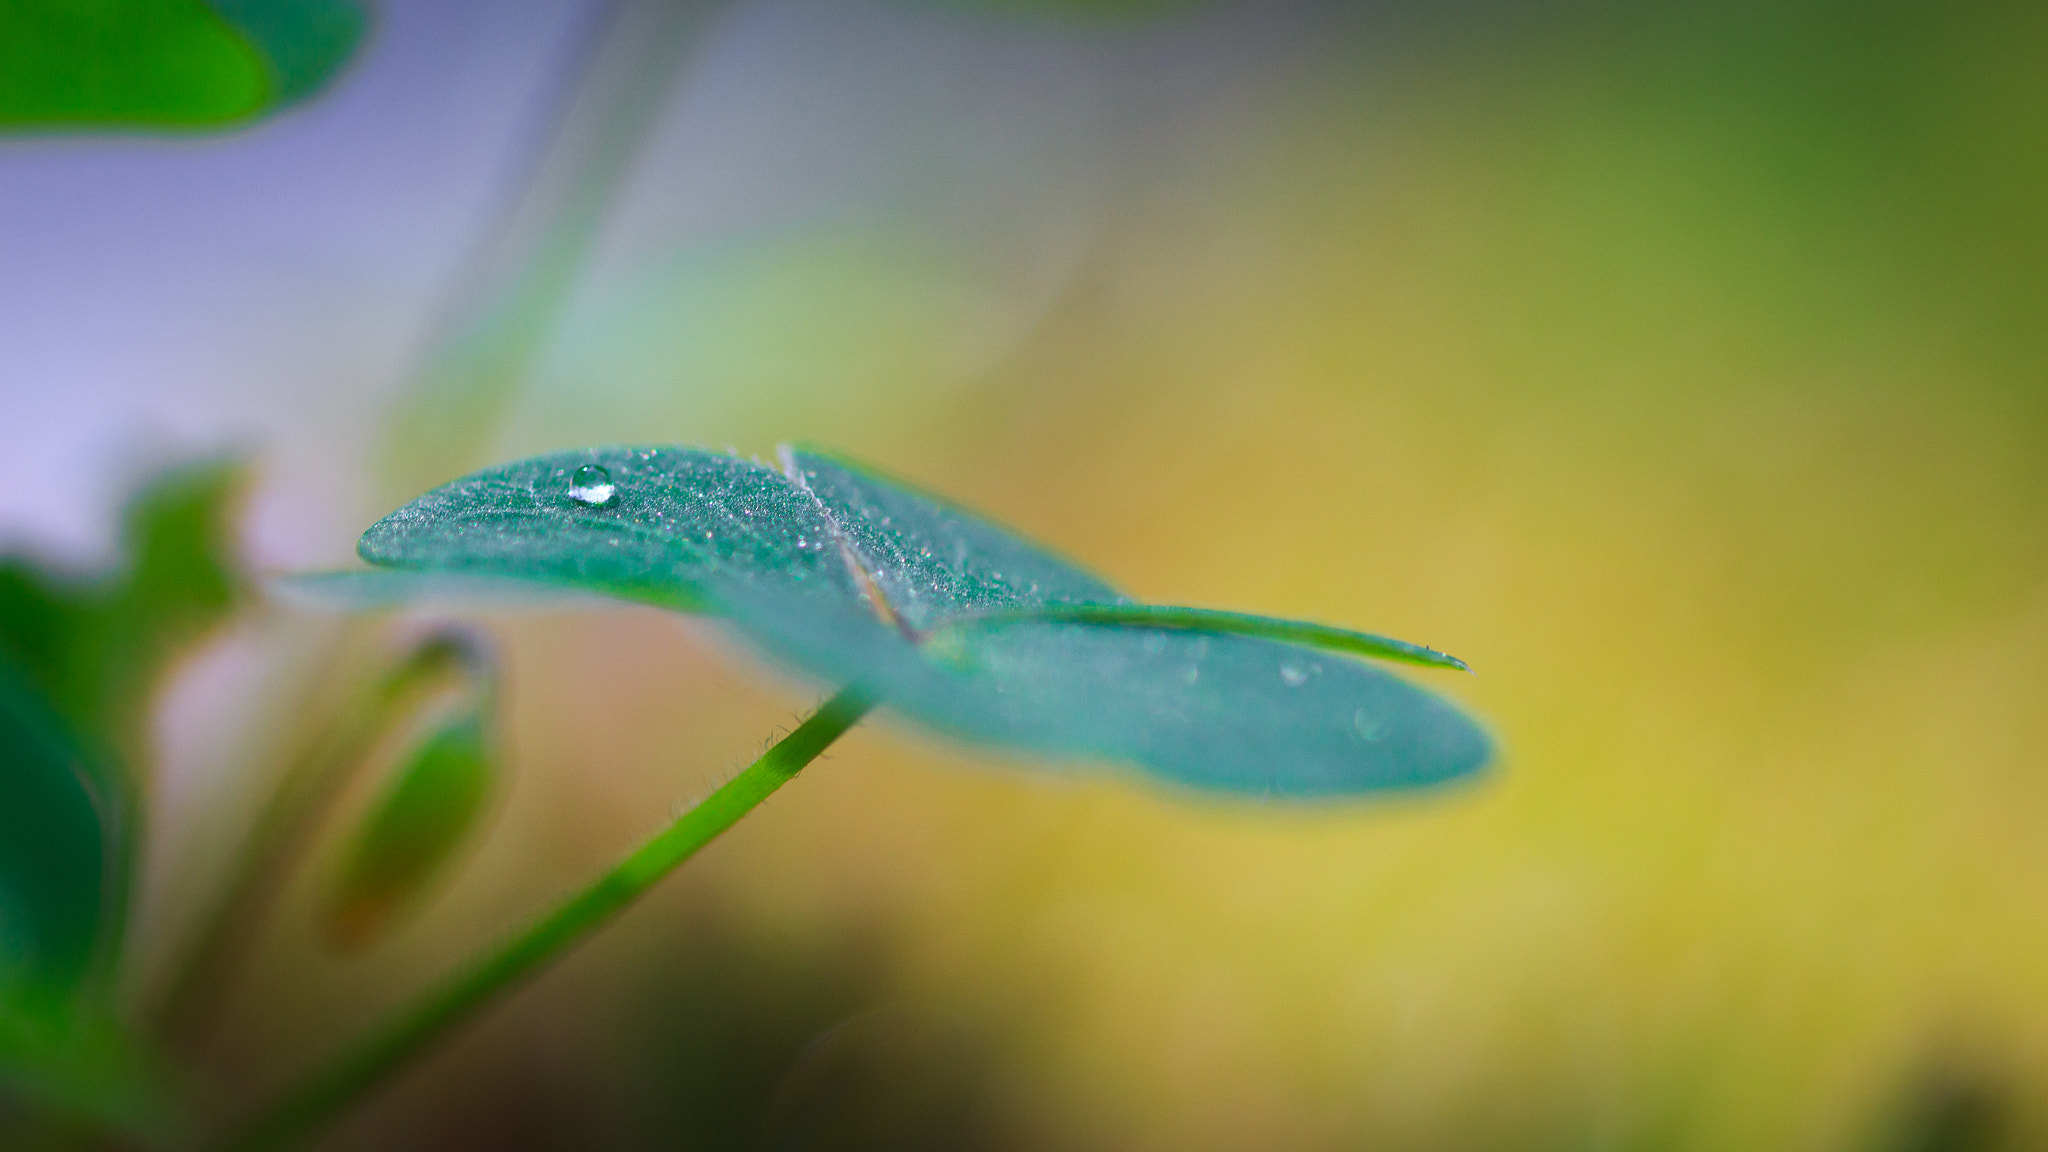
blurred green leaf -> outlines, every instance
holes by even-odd
[[[347,0],[225,0],[212,7],[200,0],[0,0],[0,127],[56,128],[205,127],[233,124],[314,93],[332,77],[359,41],[366,23],[362,9]]]
[[[353,0],[212,0],[212,6],[258,48],[267,63],[274,103],[282,108],[316,94],[339,72],[363,38],[370,22],[364,8]]]
[[[0,1146],[10,1150],[36,1148],[66,1149],[134,1147],[137,1143],[108,1137],[121,1132],[157,1147],[183,1133],[185,1125],[177,1103],[165,1086],[171,1081],[164,1068],[126,1027],[104,1010],[86,1009],[62,997],[18,998],[0,1001]]]
[[[1103,19],[1111,20],[1157,16],[1173,11],[1197,6],[1203,0],[920,0],[925,5],[1000,15]]]
[[[1308,797],[1435,783],[1473,772],[1491,756],[1490,738],[1448,702],[1385,671],[1327,650],[1331,634],[1394,643],[1293,622],[1185,610],[1148,622],[1101,580],[983,518],[879,474],[814,451],[786,450],[784,473],[752,461],[693,450],[612,448],[557,454],[494,468],[432,491],[371,527],[358,547],[366,561],[403,570],[396,588],[371,575],[318,577],[356,602],[421,594],[432,586],[421,574],[522,579],[725,616],[750,640],[794,667],[831,682],[861,682],[907,716],[953,736],[1059,756],[1100,758],[1142,766],[1177,784],[1235,792]],[[1114,619],[1085,619],[1086,606],[1120,611]],[[1320,648],[1273,638],[1318,636]]]
[[[151,692],[168,662],[226,616],[238,601],[241,586],[230,551],[230,519],[245,477],[240,462],[217,460],[171,470],[150,483],[128,506],[123,523],[124,567],[105,576],[61,575],[23,557],[0,560],[0,660],[7,663],[10,741],[23,765],[56,763],[77,776],[95,805],[100,844],[91,920],[105,932],[109,951],[125,915],[135,838],[140,822],[142,769],[147,757],[147,710]],[[47,834],[69,844],[81,844],[77,818],[57,823],[54,815]],[[23,778],[54,779],[53,770],[23,770]],[[72,890],[52,874],[48,883]]]
[[[59,573],[23,556],[0,559],[0,647],[10,650],[80,737],[131,757],[139,752],[148,696],[164,663],[229,614],[243,591],[232,546],[232,518],[247,475],[241,461],[221,459],[175,468],[150,481],[128,504],[122,523],[123,565],[113,573],[97,576]]]
[[[157,1076],[124,1028],[108,1016],[105,999],[79,994],[110,957],[105,944],[114,914],[113,834],[86,767],[86,755],[66,734],[63,724],[6,654],[0,652],[0,1105],[0,1147],[79,1147],[84,1132],[163,1130],[171,1111]]]
[[[0,984],[27,989],[62,989],[75,984],[91,968],[107,907],[107,874],[112,836],[85,768],[84,755],[63,730],[64,725],[6,655],[0,653]]]
[[[372,809],[353,839],[323,915],[326,935],[338,948],[358,949],[382,934],[405,908],[414,903],[476,829],[499,774],[485,709],[474,699],[428,730]]]

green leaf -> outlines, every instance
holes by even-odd
[[[1197,0],[922,0],[923,4],[957,10],[1011,16],[1091,20],[1108,22],[1160,16],[1174,11],[1198,6]]]
[[[1204,609],[1156,605],[1120,604],[1082,604],[1069,606],[1051,606],[1018,612],[992,612],[981,616],[953,621],[948,627],[959,629],[994,627],[1024,619],[1108,625],[1120,624],[1223,635],[1244,635],[1288,642],[1337,653],[1471,672],[1465,661],[1434,649],[1404,641],[1307,622]]]
[[[1490,758],[1490,740],[1449,702],[1375,666],[1302,646],[1243,635],[1021,618],[977,633],[961,650],[949,676],[935,671],[944,661],[928,659],[915,670],[897,664],[881,691],[902,710],[943,731],[1046,753],[1140,764],[1181,785],[1236,793],[1305,798],[1435,784],[1468,774]]]
[[[362,8],[348,0],[223,0],[214,6],[197,0],[0,0],[0,128],[65,129],[146,128],[195,128],[233,125],[317,91],[334,75],[360,41],[366,22]]]
[[[372,809],[353,840],[325,908],[322,922],[329,941],[343,950],[359,949],[386,931],[398,915],[416,902],[476,829],[498,776],[485,710],[474,700],[430,728]]]
[[[10,649],[75,730],[89,738],[104,735],[109,746],[126,751],[137,750],[149,694],[164,663],[224,618],[237,605],[243,588],[232,546],[232,520],[246,481],[246,468],[237,460],[211,460],[174,469],[155,478],[132,499],[122,517],[123,563],[109,574],[62,574],[26,557],[0,558],[0,648]]]
[[[108,907],[108,871],[113,835],[92,784],[85,755],[64,730],[64,724],[4,653],[0,653],[0,982],[21,991],[58,990],[74,985],[92,968]]]
[[[816,449],[799,447],[782,450],[784,472],[815,498],[833,526],[834,538],[852,550],[860,569],[871,575],[881,596],[912,630],[927,631],[961,616],[1052,604],[1120,604],[1125,601],[1106,582],[998,525],[941,498]]]
[[[22,1140],[31,1148],[101,1148],[160,1147],[189,1134],[187,1120],[169,1087],[176,1080],[152,1051],[105,1003],[84,1008],[61,997],[0,1000],[0,1101],[0,1144],[12,1149]]]
[[[257,47],[265,59],[272,84],[272,94],[277,107],[289,106],[319,92],[340,70],[362,40],[370,21],[362,6],[350,0],[211,0],[213,7]]]
[[[1492,754],[1487,735],[1448,702],[1350,654],[1453,665],[1453,659],[1415,645],[1292,621],[1133,605],[1096,577],[985,519],[902,483],[817,451],[785,450],[785,473],[751,461],[692,450],[613,448],[558,454],[494,468],[434,490],[370,528],[358,548],[365,561],[417,573],[524,579],[725,616],[748,639],[789,665],[830,682],[861,682],[901,713],[952,736],[1044,754],[1134,763],[1180,785],[1306,798],[1435,783],[1476,771]],[[576,499],[577,471],[597,467],[609,475],[604,501]]]
[[[104,859],[93,921],[106,936],[101,946],[110,953],[123,919],[141,810],[141,781],[148,754],[148,702],[168,661],[199,639],[238,604],[242,587],[231,553],[231,518],[246,476],[240,462],[216,460],[171,470],[153,481],[128,505],[123,522],[124,565],[98,577],[59,573],[23,557],[0,560],[0,659],[9,665],[12,730],[23,764],[54,755],[80,774],[96,805]]]
[[[709,610],[720,590],[735,584],[824,589],[827,595],[858,596],[834,542],[833,528],[818,503],[770,467],[735,457],[676,447],[561,453],[493,468],[437,488],[375,524],[360,540],[357,552],[372,565],[473,577],[509,577],[695,611]],[[569,495],[578,467],[603,467],[616,491],[610,503],[595,507]]]

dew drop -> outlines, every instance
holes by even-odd
[[[1191,664],[1185,670],[1183,674],[1183,679],[1186,684],[1193,685],[1198,681],[1200,673],[1198,666]]]
[[[1304,668],[1297,664],[1290,662],[1282,665],[1280,669],[1280,675],[1283,682],[1291,687],[1303,685],[1308,678],[1308,673]]]
[[[1371,742],[1380,740],[1384,734],[1382,723],[1371,716],[1366,709],[1361,707],[1354,712],[1352,723],[1355,732],[1365,741]]]
[[[616,501],[617,490],[607,469],[599,465],[587,464],[578,468],[572,476],[567,495],[571,500],[588,507],[607,507]]]

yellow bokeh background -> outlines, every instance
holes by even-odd
[[[1317,619],[1429,643],[1468,659],[1478,675],[1418,674],[1486,719],[1503,752],[1484,780],[1439,792],[1305,808],[1188,797],[1097,768],[1024,764],[938,743],[885,720],[859,731],[597,942],[340,1133],[370,1147],[523,1059],[565,1078],[606,1062],[632,965],[659,966],[705,906],[763,949],[799,955],[852,932],[879,959],[881,999],[984,1037],[1006,1111],[1037,1146],[1124,1149],[1873,1148],[1925,1084],[1957,1080],[2000,1101],[2009,1141],[2041,1140],[2048,1071],[2048,429],[2043,402],[2048,77],[2041,17],[2018,6],[1923,13],[1896,6],[1860,12],[1617,13],[1400,24],[1391,44],[1363,32],[1292,60],[1118,182],[1073,271],[1019,323],[961,334],[982,308],[886,231],[773,250],[723,304],[787,359],[711,362],[746,379],[710,400],[592,384],[612,410],[580,401],[562,354],[503,434],[504,456],[588,439],[830,443],[1018,525],[1147,599]],[[506,648],[516,784],[465,874],[383,951],[346,964],[281,931],[255,965],[234,1051],[260,1084],[603,864],[746,758],[813,699],[702,624],[625,610],[481,617]],[[844,325],[774,331],[779,284],[834,298],[872,289]]]

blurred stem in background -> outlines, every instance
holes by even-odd
[[[376,495],[381,502],[405,499],[476,466],[571,290],[687,59],[730,5],[727,0],[604,0],[592,13],[540,124],[523,171],[485,230],[386,433]],[[594,929],[761,800],[867,710],[844,693],[797,732],[578,897],[469,968],[444,989],[320,1073],[249,1131],[247,1146],[271,1146],[308,1134],[544,961]],[[263,917],[294,848],[323,822],[370,740],[435,674],[417,655],[387,675],[299,760],[254,831],[226,891],[159,1007],[159,1025],[174,1044],[195,1044],[228,984],[226,977]]]
[[[594,882],[503,944],[479,958],[357,1045],[348,1049],[221,1146],[234,1152],[281,1148],[315,1132],[479,1012],[589,936],[773,793],[864,717],[876,703],[856,685],[840,691],[745,770],[700,802]]]
[[[725,0],[604,0],[592,9],[530,145],[529,154],[496,219],[489,221],[410,388],[391,419],[379,479],[379,498],[407,498],[475,465],[570,289],[685,61],[726,6]],[[242,951],[263,920],[283,875],[322,824],[376,737],[441,675],[427,647],[399,667],[375,677],[325,733],[299,754],[241,850],[227,885],[156,1008],[156,1023],[175,1047],[200,1043]],[[334,640],[337,660],[348,641]]]
[[[528,167],[497,219],[490,224],[389,427],[377,496],[383,501],[400,502],[482,464],[487,443],[561,309],[684,63],[729,5],[728,0],[605,0],[593,17],[536,140]]]
[[[476,644],[459,633],[439,633],[425,640],[380,673],[364,669],[359,661],[345,660],[345,675],[362,677],[360,685],[292,760],[243,844],[227,882],[155,1008],[154,1028],[172,1048],[189,1049],[204,1042],[242,957],[265,921],[278,893],[368,759],[373,747],[435,695],[480,678],[484,658]],[[347,648],[346,640],[336,640],[336,649]]]

